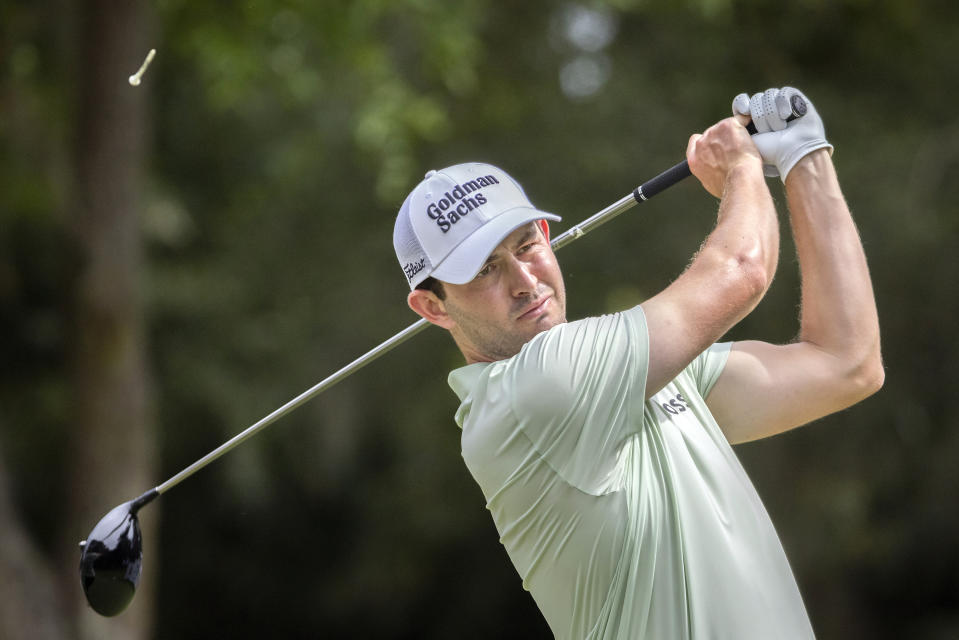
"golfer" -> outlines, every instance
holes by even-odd
[[[686,154],[692,173],[720,202],[716,224],[683,274],[662,291],[635,308],[567,323],[564,281],[550,244],[548,222],[558,217],[535,209],[513,178],[494,166],[472,162],[429,173],[402,204],[394,231],[395,250],[411,289],[408,305],[428,321],[448,330],[468,363],[450,373],[449,383],[462,402],[454,418],[462,430],[462,456],[485,496],[502,544],[556,637],[676,640],[690,638],[750,640],[810,638],[814,635],[794,577],[771,520],[730,445],[775,435],[852,405],[879,390],[883,381],[877,313],[862,245],[839,186],[820,117],[810,102],[805,116],[787,123],[789,99],[799,91],[786,88],[735,97],[733,116],[690,138]],[[779,248],[777,213],[763,174],[782,177],[802,275],[800,332],[796,341],[782,346],[756,341],[716,342],[755,307],[773,281]],[[759,133],[751,138],[745,127],[751,118]]]

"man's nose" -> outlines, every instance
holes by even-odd
[[[511,292],[513,296],[520,297],[532,294],[536,292],[538,280],[531,267],[528,263],[517,259],[514,256],[510,261],[510,282]]]

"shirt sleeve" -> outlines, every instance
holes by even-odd
[[[723,371],[727,362],[732,342],[714,344],[702,353],[689,365],[688,370],[692,377],[701,396],[705,399]]]
[[[648,359],[648,334],[642,308],[637,307],[625,312],[563,324],[534,338],[511,362],[503,381],[511,390],[512,408],[521,431],[539,453],[561,477],[581,490],[596,495],[608,492],[615,482],[614,474],[619,453],[625,441],[642,427]]]

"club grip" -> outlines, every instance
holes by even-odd
[[[684,160],[642,184],[633,191],[633,196],[637,202],[642,202],[654,196],[669,187],[690,176],[691,172],[687,161]]]

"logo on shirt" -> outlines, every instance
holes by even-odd
[[[667,414],[677,415],[686,411],[689,410],[689,402],[683,397],[681,393],[677,393],[675,397],[671,398],[668,402],[663,402],[659,405]]]

